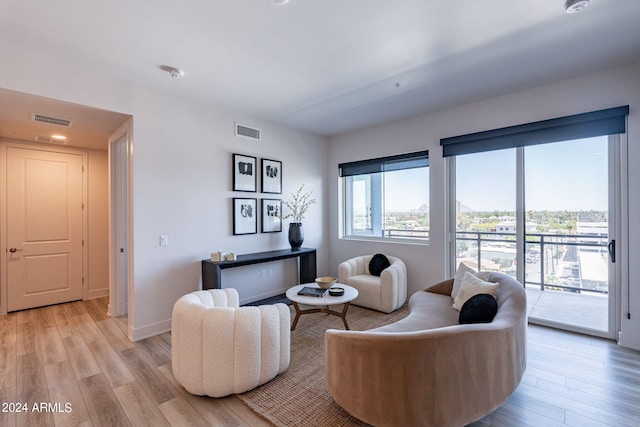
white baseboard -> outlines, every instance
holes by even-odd
[[[148,325],[136,328],[135,328],[129,324],[129,337],[133,342],[138,341],[170,331],[171,329],[171,319],[165,320]]]
[[[106,288],[104,289],[92,290],[87,292],[87,299],[93,299],[101,297],[108,296],[109,294],[109,290],[110,289]]]
[[[239,301],[240,305],[251,303],[279,295],[285,294],[288,288],[282,288],[280,289],[272,290],[268,292],[261,293],[247,298],[242,299]]]

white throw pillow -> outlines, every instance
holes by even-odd
[[[474,274],[477,278],[478,278],[484,281],[489,281],[489,277],[491,274],[491,272],[489,271],[480,271]]]
[[[473,274],[475,274],[476,270],[463,264],[464,263],[459,263],[454,279],[451,296],[454,300],[458,294],[460,289],[466,272]]]
[[[460,289],[454,301],[453,308],[459,311],[467,300],[478,294],[489,294],[496,298],[499,284],[484,281],[467,271],[464,275]]]

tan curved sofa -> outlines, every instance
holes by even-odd
[[[500,283],[497,296],[498,310],[492,323],[458,324],[458,312],[452,308],[451,291],[454,279],[446,280],[412,295],[409,302],[410,314],[404,319],[390,325],[367,331],[327,330],[325,336],[326,378],[329,391],[336,402],[354,416],[375,426],[462,426],[481,418],[498,407],[509,397],[519,384],[526,367],[526,294],[522,285],[514,279],[501,273],[491,273],[487,281]]]

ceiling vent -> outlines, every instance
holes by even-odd
[[[72,123],[72,120],[39,113],[32,113],[32,120],[34,121],[66,127],[70,127]]]
[[[244,125],[235,122],[235,132],[236,136],[248,138],[255,140],[261,140],[261,133],[260,129],[254,128]]]

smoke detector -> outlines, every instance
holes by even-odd
[[[184,77],[184,71],[180,69],[174,69],[176,68],[169,70],[169,72],[170,76],[174,79],[180,79]]]
[[[581,12],[583,10],[589,5],[590,0],[566,0],[564,5],[566,12],[570,14],[575,13]]]
[[[164,71],[168,73],[173,79],[182,79],[184,76],[184,71],[178,68],[172,66],[166,65],[161,65],[159,68]]]

